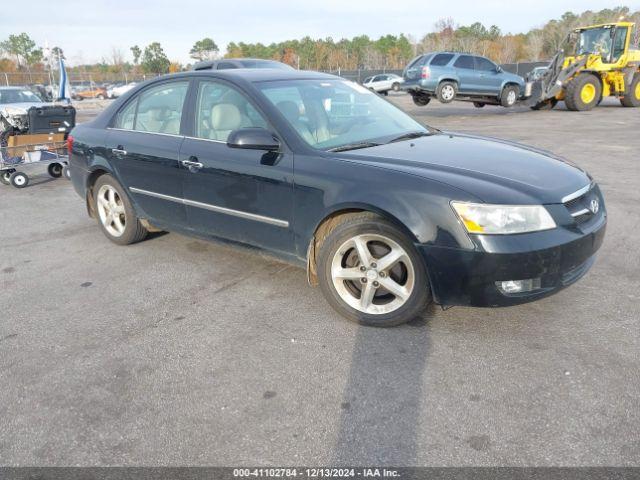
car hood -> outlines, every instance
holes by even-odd
[[[14,115],[21,115],[26,114],[29,108],[34,107],[39,107],[44,106],[49,104],[43,102],[22,102],[16,103],[4,104],[0,105],[0,110],[3,114]]]
[[[560,203],[562,198],[589,184],[592,180],[587,173],[552,153],[507,141],[477,136],[448,133],[438,133],[430,136],[349,152],[348,159],[365,164],[410,173],[453,186],[484,202],[502,204],[545,204]]]

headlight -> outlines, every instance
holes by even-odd
[[[555,228],[556,224],[546,209],[540,205],[514,206],[451,202],[453,208],[469,233],[488,234],[512,234],[539,231]]]

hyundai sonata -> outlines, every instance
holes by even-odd
[[[136,86],[90,122],[75,127],[69,140],[71,180],[106,236],[121,246],[139,241],[155,228],[256,246],[306,267],[310,285],[319,285],[328,302],[345,317],[364,325],[395,326],[418,316],[430,301],[443,305],[507,306],[542,298],[578,280],[591,266],[605,234],[606,213],[601,191],[587,173],[548,152],[504,141],[440,131],[424,126],[368,89],[334,76],[312,72],[242,69],[215,71],[195,71],[158,78]]]

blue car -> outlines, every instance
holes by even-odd
[[[449,52],[426,53],[413,59],[405,69],[403,73],[404,82],[402,89],[410,93],[416,105],[425,106],[429,103],[432,97],[437,97],[440,102],[449,103],[455,100],[472,101],[476,107],[481,108],[486,104],[501,105],[505,107],[512,107],[524,95],[525,87],[525,82],[522,77],[507,72],[487,58],[480,56]]]
[[[396,326],[418,316],[430,301],[445,305],[504,306],[540,299],[572,284],[588,271],[604,238],[607,214],[600,189],[587,173],[548,152],[507,142],[427,128],[369,89],[335,76],[314,72],[268,69],[230,69],[186,72],[145,81],[115,101],[95,119],[75,127],[68,139],[70,179],[108,239],[123,246],[143,240],[149,231],[165,230],[259,248],[307,269],[309,284],[319,286],[331,306],[347,318],[364,325]],[[269,290],[294,302],[302,301],[303,289],[282,284],[273,276]],[[198,296],[211,293],[204,287]],[[247,275],[239,270],[228,275]]]

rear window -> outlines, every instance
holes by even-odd
[[[407,68],[413,68],[426,64],[428,61],[433,55],[431,54],[424,54],[426,55],[421,55],[413,59],[410,63]]]
[[[430,63],[431,66],[444,66],[448,64],[450,62],[454,55],[452,54],[437,54]]]
[[[474,69],[474,58],[471,56],[465,55],[461,55],[456,61],[453,65],[457,68],[470,69]]]

